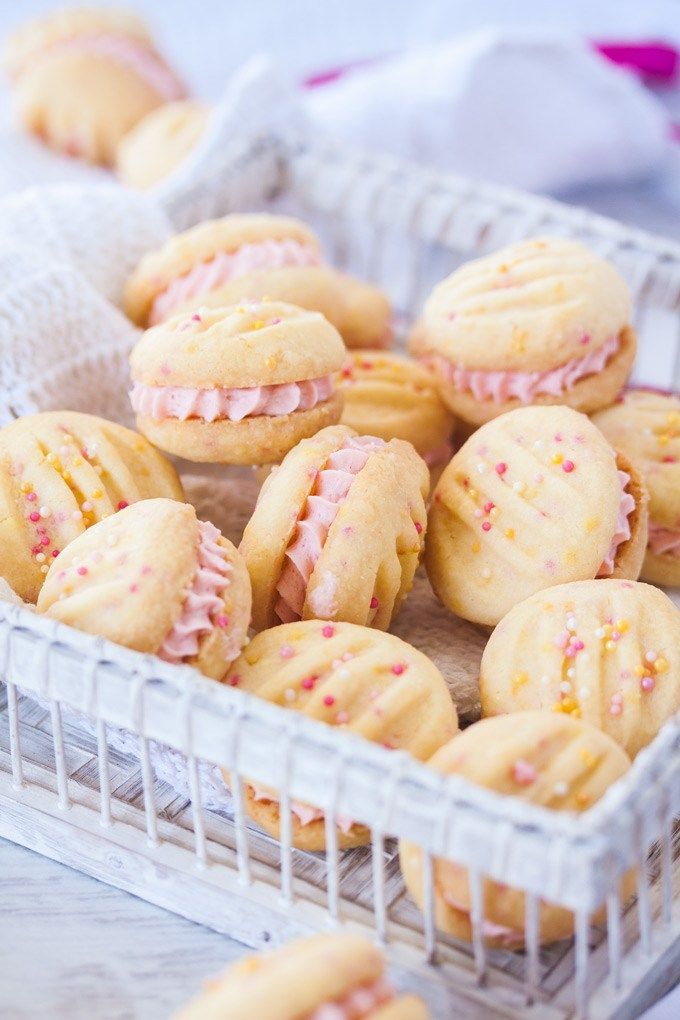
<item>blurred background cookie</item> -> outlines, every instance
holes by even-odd
[[[609,576],[637,579],[641,567],[647,539],[647,493],[636,470],[614,450],[587,417],[567,407],[526,407],[509,412],[479,428],[453,457],[436,487],[430,510],[425,559],[430,580],[437,595],[450,610],[468,620],[494,626],[511,607],[538,590],[569,581]]]
[[[359,351],[351,353],[337,378],[337,383],[344,397],[344,403],[341,422],[361,434],[375,435],[387,441],[393,438],[403,439],[411,443],[431,470],[443,468],[453,454],[452,439],[455,427],[455,418],[440,398],[434,378],[425,368],[413,360],[396,354],[377,351]]]
[[[27,129],[61,152],[95,163],[113,164],[118,141],[143,117],[161,104],[183,98],[184,86],[156,49],[147,27],[133,12],[120,8],[74,8],[54,11],[26,24],[7,39],[4,54],[4,66],[12,81],[17,115]]]
[[[139,652],[154,653],[169,663],[192,665],[213,679],[221,679],[245,643],[250,619],[250,582],[242,559],[234,546],[209,522],[198,521],[192,506],[163,498],[138,502],[94,526],[71,543],[53,562],[38,599],[38,611],[87,633],[98,635]]]
[[[503,413],[526,404],[565,404],[588,414],[613,402],[630,374],[636,350],[635,334],[631,326],[631,299],[625,281],[614,267],[575,240],[548,238],[519,242],[481,259],[468,262],[435,287],[411,336],[411,351],[432,366],[440,382],[442,397],[455,414],[477,426]]]
[[[373,436],[359,436],[344,425],[326,428],[294,448],[264,482],[254,514],[245,529],[240,548],[246,560],[253,587],[253,624],[256,630],[301,619],[342,620],[386,630],[412,585],[424,538],[426,523],[425,499],[429,490],[428,468],[409,443],[395,439],[387,443]]]
[[[231,305],[245,300],[279,300],[320,312],[338,329],[348,347],[387,347],[391,339],[391,313],[388,300],[378,288],[325,265],[318,239],[307,225],[296,219],[266,214],[235,214],[216,220],[208,221],[172,238],[160,249],[145,256],[128,282],[125,305],[128,316],[138,325],[150,326],[177,314],[192,311],[201,306]]]
[[[662,585],[680,586],[680,399],[676,396],[667,396],[650,392],[633,390],[625,393],[621,401],[594,416],[593,420],[612,444],[640,467],[649,493],[649,538],[641,575],[643,579]]]
[[[426,760],[457,731],[456,711],[441,673],[425,655],[396,637],[357,625],[310,620],[268,629],[257,635],[229,671],[226,682],[240,689],[333,726],[338,726],[389,748],[407,751],[419,760]],[[325,846],[325,822],[322,810],[293,801],[293,844],[306,850],[322,850]],[[280,822],[279,803],[275,792],[249,784],[246,790],[246,806],[251,816],[267,831],[278,838]],[[339,845],[347,848],[370,842],[369,828],[346,818],[337,818]]]
[[[25,601],[35,602],[51,562],[65,546],[92,525],[131,503],[157,495],[183,501],[183,490],[174,468],[143,436],[105,419],[73,411],[41,413],[18,419],[0,430],[0,574]]]
[[[133,388],[130,396],[140,431],[160,448],[194,461],[237,464],[265,464],[279,461],[297,442],[340,420],[342,401],[331,380],[344,361],[345,349],[339,334],[321,314],[279,302],[253,302],[246,305],[209,309],[173,318],[146,332],[133,350],[130,359]]]
[[[356,934],[337,932],[293,941],[275,950],[241,959],[208,985],[190,1004],[175,1014],[175,1020],[315,1020],[430,1020],[429,1011],[418,997],[398,995],[389,982],[382,953],[372,940]]]
[[[542,591],[514,607],[496,627],[482,655],[480,685],[482,712],[487,716],[527,709],[545,709],[574,716],[603,729],[633,757],[654,738],[664,722],[680,708],[680,611],[659,589],[639,582],[604,579],[569,583]]]
[[[165,104],[148,114],[124,135],[116,150],[116,171],[121,182],[128,187],[144,190],[152,187],[178,167],[195,147],[207,128],[211,109],[204,104],[194,100],[181,100]]]
[[[427,764],[445,775],[460,775],[482,787],[556,811],[582,812],[598,801],[615,781],[625,774],[631,764],[626,754],[610,737],[594,727],[566,715],[530,711],[479,721],[443,746]],[[525,933],[525,893],[489,878],[483,881],[483,939],[488,945],[509,948],[523,948]],[[438,929],[466,941],[472,941],[471,896],[467,869],[443,858],[434,862],[435,916]],[[408,891],[422,910],[424,901],[422,851],[417,845],[402,839],[399,844],[401,869]],[[570,936],[573,931],[573,912],[542,900],[540,904],[540,942],[548,943]],[[623,882],[622,898],[627,898],[634,886],[630,876]]]

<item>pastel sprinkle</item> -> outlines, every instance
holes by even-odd
[[[297,696],[295,690],[289,687],[284,693],[284,697],[286,701],[291,701],[295,700]]]
[[[229,619],[225,614],[221,614],[217,616],[215,622],[217,627],[221,628],[225,628],[229,626]]]
[[[240,675],[234,675],[229,678],[229,682],[230,686],[235,687],[239,685],[241,681]]]
[[[646,692],[650,692],[654,689],[655,685],[655,679],[651,676],[646,676],[641,679],[640,684],[642,690]]]
[[[78,575],[83,576],[87,575],[88,572],[87,567],[83,566],[79,566],[76,571]]]
[[[31,522],[36,522],[40,520],[40,515],[38,512],[34,511],[29,514],[29,518]]]
[[[505,462],[498,462],[495,466],[496,473],[501,476],[505,474],[508,466]]]
[[[39,512],[41,518],[45,519],[51,517],[51,510],[46,506],[41,506]]]
[[[490,522],[485,520],[482,524],[482,530],[486,532],[490,531],[492,526]]]
[[[123,500],[122,500],[118,502],[117,506],[117,510],[121,510],[125,509],[129,505],[127,501]]]
[[[31,491],[26,494],[26,500],[30,502],[35,502],[37,499],[37,495],[35,492]]]
[[[319,676],[313,675],[303,679],[301,682],[301,687],[306,690],[312,690]]]
[[[396,676],[400,676],[405,672],[407,668],[405,664],[399,663],[395,663],[391,668],[392,673]]]
[[[373,609],[377,609],[379,606],[379,601],[377,597],[373,596],[370,601],[370,608]]]
[[[331,625],[325,625],[322,629],[322,636],[325,638],[332,638],[335,632],[335,628]]]
[[[349,719],[348,713],[344,711],[341,711],[336,714],[336,723],[340,725],[346,724]]]
[[[417,534],[421,534],[423,530],[423,526],[420,522],[416,521],[414,524]]]
[[[537,772],[535,767],[529,762],[523,759],[519,759],[513,764],[512,775],[514,781],[520,785],[529,785],[535,781],[537,777]]]
[[[493,508],[494,510],[495,504],[491,501],[489,501],[484,504],[484,512],[488,514]]]
[[[288,644],[283,644],[280,649],[280,654],[281,658],[286,659],[292,658],[295,654],[295,650],[292,645]]]
[[[569,473],[573,472],[575,468],[574,462],[570,460],[565,460],[562,465],[563,472]]]
[[[335,699],[333,695],[325,695],[323,700],[324,705],[330,707],[335,703]]]

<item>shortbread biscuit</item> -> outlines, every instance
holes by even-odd
[[[606,442],[601,432],[583,415],[567,407],[531,407],[512,411],[478,429],[453,457],[436,487],[430,511],[425,560],[430,580],[439,599],[460,617],[493,627],[514,605],[539,590],[570,581],[610,576],[637,579],[647,539],[646,491],[636,470]]]
[[[141,501],[98,523],[67,546],[51,565],[38,599],[37,611],[88,633],[98,635],[139,652],[154,653],[166,662],[192,665],[208,676],[220,680],[245,643],[250,619],[251,596],[248,575],[237,549],[210,523],[197,520],[193,506],[164,498]]]
[[[130,356],[133,385],[131,399],[140,431],[158,447],[193,461],[239,464],[277,463],[297,442],[340,420],[342,400],[333,383],[333,376],[345,359],[345,349],[339,334],[322,315],[279,302],[262,302],[225,308],[203,309],[188,316],[178,316],[145,332]]]
[[[181,100],[166,104],[148,114],[123,137],[116,151],[116,171],[121,182],[128,187],[140,190],[147,190],[157,184],[180,166],[202,138],[207,128],[211,109],[201,102],[190,100]]]
[[[0,573],[24,600],[35,603],[49,565],[60,550],[89,527],[130,503],[156,496],[184,500],[183,490],[174,468],[144,437],[115,423],[91,415],[70,411],[54,411],[22,417],[0,430]]]
[[[339,1020],[430,1020],[430,1013],[420,999],[410,995],[397,995],[386,976],[384,956],[374,942],[363,936],[341,932],[296,940],[272,951],[244,958],[231,965],[221,976],[210,982],[199,996],[175,1015],[175,1020]]]
[[[265,481],[254,514],[245,529],[241,545],[253,586],[253,624],[256,630],[299,619],[341,620],[386,629],[411,587],[423,543],[426,524],[425,498],[430,487],[427,467],[410,444],[395,439],[387,443],[373,436],[359,436],[346,426],[329,427],[295,447]]]
[[[324,264],[318,240],[309,227],[296,219],[266,214],[234,214],[218,220],[208,221],[172,238],[159,251],[148,253],[127,284],[125,305],[127,313],[134,322],[144,327],[155,324],[177,314],[185,314],[203,306],[230,305],[245,300],[279,300],[322,313],[339,331],[348,347],[385,347],[391,342],[390,307],[386,296],[377,288]]]
[[[480,687],[482,712],[486,717],[526,709],[545,709],[572,715],[604,730],[633,757],[652,741],[665,721],[680,708],[680,611],[659,589],[638,582],[605,579],[570,583],[541,591],[513,608],[496,627],[482,656]]]
[[[103,8],[67,8],[41,16],[20,28],[7,41],[4,56],[5,69],[13,80],[14,98],[18,116],[28,129],[62,152],[96,163],[112,164],[119,141],[144,116],[164,103],[182,98],[185,93],[184,86],[156,49],[146,26],[134,13],[123,9]]]
[[[341,422],[361,434],[375,435],[387,441],[395,437],[410,442],[432,470],[446,464],[453,454],[452,439],[455,427],[455,418],[441,400],[433,375],[415,361],[400,355],[378,351],[358,351],[352,353],[338,375],[338,385],[343,394],[344,404]]]
[[[613,402],[631,372],[637,344],[631,324],[631,301],[627,286],[615,267],[574,239],[544,238],[515,243],[493,254],[465,264],[435,287],[412,334],[410,346],[437,374],[443,399],[456,415],[476,426],[525,404],[565,404],[588,414]]]
[[[628,769],[631,762],[620,746],[598,729],[566,715],[531,710],[479,721],[442,747],[427,764],[446,775],[460,775],[482,787],[556,811],[583,812],[599,800]],[[483,880],[483,938],[490,947],[521,948],[524,944],[525,919],[524,892],[487,878]],[[471,898],[467,869],[453,862],[439,859],[434,863],[435,913],[437,928],[458,938],[472,941]],[[402,839],[399,846],[402,875],[412,897],[422,910],[424,900],[422,850],[416,845]],[[573,913],[563,907],[540,901],[540,942],[549,943],[572,935]],[[632,892],[633,882],[630,874],[622,883],[622,899]]]
[[[437,667],[422,653],[395,636],[352,624],[310,620],[272,628],[257,635],[229,671],[226,682],[240,689],[333,726],[337,726],[391,749],[404,750],[424,761],[457,731],[457,715],[446,684]],[[308,850],[322,850],[325,845],[325,824],[322,810],[293,801],[293,845]],[[280,810],[276,792],[249,784],[246,788],[246,809],[262,828],[279,838]],[[346,818],[337,818],[339,846],[360,846],[370,841],[369,828]]]
[[[594,416],[593,420],[612,444],[639,466],[649,492],[649,538],[641,575],[643,579],[662,585],[680,586],[680,398],[639,390],[627,392],[620,402]]]

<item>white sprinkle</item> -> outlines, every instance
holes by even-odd
[[[482,462],[481,462],[477,464],[476,469],[479,474],[481,474],[485,473],[486,469],[486,465]]]
[[[347,679],[350,675],[350,671],[345,668],[338,670],[338,677],[342,679]]]
[[[572,686],[569,681],[562,681],[559,686],[560,691],[564,694],[568,694],[571,692]]]
[[[566,782],[562,781],[556,783],[554,787],[554,791],[555,795],[561,797],[566,796],[568,790],[568,786]]]
[[[590,697],[590,690],[586,687],[582,687],[579,691],[579,698],[585,700]]]
[[[517,481],[512,484],[513,490],[518,493],[523,493],[526,489],[526,483],[522,481]]]
[[[566,672],[567,677],[571,678],[572,680],[575,676],[576,672],[574,667],[569,667]]]
[[[41,506],[39,511],[41,518],[49,518],[51,514],[50,508],[46,506]]]
[[[296,693],[294,689],[288,687],[284,693],[284,697],[286,701],[294,701],[296,697]]]
[[[599,638],[600,638],[604,637],[605,633],[605,632],[603,627],[598,627],[595,632],[595,636]]]
[[[74,510],[71,515],[72,519],[76,520],[80,520],[83,516],[82,511],[78,510]]]
[[[37,553],[35,559],[36,557],[37,562],[42,563],[45,561],[45,554],[41,552],[39,552],[40,553]]]
[[[484,567],[481,572],[483,578],[488,580],[491,576],[491,569],[488,567]]]
[[[542,675],[540,679],[540,684],[543,686],[548,686],[550,682],[550,677],[546,675]]]
[[[534,441],[533,446],[536,449],[542,449],[544,445],[544,441],[542,439],[538,439]]]
[[[574,632],[576,629],[576,622],[575,617],[571,616],[567,618],[566,625],[566,629],[571,632]]]
[[[112,547],[116,545],[118,540],[118,536],[114,534],[108,535],[106,540],[108,546]]]

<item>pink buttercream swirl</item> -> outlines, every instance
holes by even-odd
[[[135,412],[157,420],[197,418],[210,423],[225,418],[231,421],[240,421],[247,417],[284,415],[297,411],[305,411],[328,399],[334,391],[331,375],[297,382],[242,388],[223,388],[205,389],[176,386],[147,386],[136,381],[130,394],[131,403]]]
[[[170,663],[179,664],[198,654],[200,639],[221,624],[220,619],[224,611],[222,594],[229,583],[230,566],[226,559],[225,549],[217,543],[222,534],[211,523],[198,521],[199,537],[197,552],[197,568],[189,591],[182,605],[179,617],[165,638],[157,653],[160,658]]]
[[[680,558],[680,529],[670,529],[650,520],[649,526],[648,549],[655,555],[668,555],[676,558]]]
[[[306,501],[296,527],[294,537],[286,549],[284,566],[276,589],[279,595],[275,608],[276,615],[283,624],[301,619],[308,583],[320,556],[331,526],[347,496],[355,477],[365,465],[371,452],[384,445],[384,441],[375,437],[365,436],[349,438],[343,446],[332,454],[318,473],[312,490]],[[328,588],[325,598],[315,600],[314,612],[321,617],[332,615],[332,601],[334,587],[332,578],[322,581],[322,589]]]
[[[167,287],[155,297],[149,316],[149,326],[165,320],[178,308],[187,302],[195,299],[230,281],[255,272],[295,266],[313,266],[321,264],[321,256],[315,248],[293,239],[268,239],[263,241],[243,244],[234,252],[220,252],[210,259],[195,266],[187,273],[174,279]]]
[[[323,1003],[305,1016],[301,1020],[365,1020],[378,1008],[394,1000],[395,992],[386,978],[382,976],[374,981],[367,984],[359,985],[346,993],[343,997]]]
[[[517,371],[490,371],[469,369],[455,364],[439,355],[424,356],[422,360],[430,363],[455,390],[470,393],[478,400],[488,400],[499,403],[512,399],[517,399],[526,404],[531,403],[538,395],[550,395],[558,397],[571,389],[578,380],[600,372],[620,348],[620,336],[613,336],[598,348],[581,357],[577,357],[551,370],[527,372]]]
[[[630,480],[630,476],[625,472],[620,470],[617,472],[621,490],[620,500],[615,533],[612,538],[609,550],[598,572],[597,577],[607,577],[613,573],[615,560],[619,547],[630,539],[631,535],[629,516],[635,508],[635,501],[632,495],[625,490]]]
[[[171,69],[158,54],[145,43],[130,36],[101,32],[77,34],[69,38],[58,40],[45,46],[34,58],[72,51],[90,54],[117,62],[129,68],[150,86],[164,101],[169,102],[185,98],[186,88]],[[29,69],[25,66],[20,69],[19,73]]]

